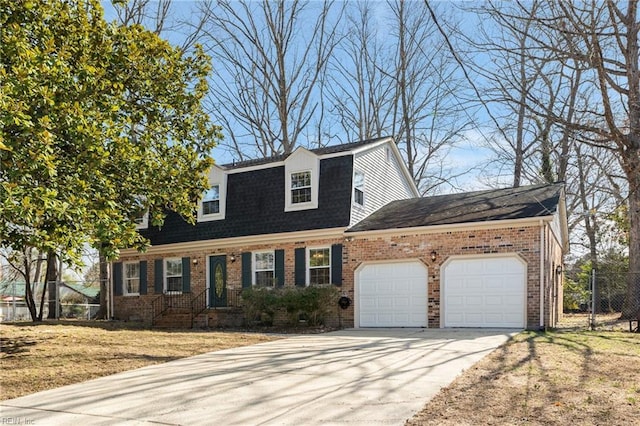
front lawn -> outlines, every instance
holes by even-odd
[[[58,387],[149,365],[161,363],[202,353],[274,340],[277,336],[257,333],[193,331],[166,331],[145,329],[132,323],[62,321],[58,322],[0,324],[0,400],[10,399],[35,392]]]
[[[408,421],[407,425],[589,425],[640,425],[640,334],[615,331],[556,331],[543,333],[523,332],[472,367],[432,399],[421,412]]]

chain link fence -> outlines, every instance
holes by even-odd
[[[38,313],[42,305],[42,319],[53,318],[57,319],[70,318],[91,320],[95,318],[99,310],[100,282],[72,281],[49,282],[46,287],[41,284],[34,288],[34,300]],[[2,293],[0,300],[0,322],[19,321],[28,321],[32,319],[25,300],[25,290],[24,283],[13,282],[7,283],[0,289]],[[53,309],[53,315],[49,314]]]
[[[566,281],[564,307],[565,305],[565,316],[559,327],[580,328],[598,330],[629,330],[636,331],[638,323],[629,319],[637,319],[640,314],[637,310],[640,301],[628,300],[627,290],[630,285],[637,288],[640,284],[640,273],[633,273],[626,270],[613,271],[609,270],[603,271],[591,270],[587,277],[575,281],[570,279]],[[640,294],[635,294],[636,298],[640,298]]]

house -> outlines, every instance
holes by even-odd
[[[344,309],[338,309],[333,322],[349,327],[503,327],[536,329],[554,326],[562,312],[562,258],[568,247],[567,225],[562,184],[542,185],[421,198],[392,138],[377,139],[310,150],[299,148],[290,155],[212,167],[209,176],[210,188],[198,205],[197,223],[192,226],[173,213],[168,216],[161,230],[147,225],[147,220],[140,220],[140,231],[152,241],[146,254],[124,249],[119,260],[113,264],[113,316],[125,320],[138,319],[152,324],[162,320],[164,311],[183,312],[184,317],[164,318],[171,324],[187,325],[195,320],[210,325],[238,322],[228,307],[239,306],[241,289],[254,286],[303,286],[328,283],[339,287],[341,294],[352,302]]]

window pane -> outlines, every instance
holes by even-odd
[[[323,249],[309,249],[309,266],[311,267],[330,266],[330,248],[325,248]]]
[[[208,201],[219,200],[219,185],[213,185],[210,189],[205,192],[203,199],[204,201]]]
[[[181,259],[169,259],[165,261],[166,269],[166,273],[167,277],[172,276],[179,276],[179,278],[182,274],[182,263]]]
[[[257,271],[255,274],[255,285],[258,286],[268,286],[270,287],[274,285],[274,275],[273,271]]]
[[[135,293],[139,293],[139,279],[135,278],[137,279],[130,279],[126,280],[126,292],[130,294]]]
[[[139,263],[135,262],[137,263],[126,263],[125,266],[125,278],[128,279],[135,278],[139,278]]]
[[[311,187],[311,172],[305,172],[291,173],[291,187],[292,189],[304,187]]]
[[[311,200],[311,189],[309,188],[305,188],[301,189],[298,189],[292,190],[292,202],[293,204],[297,203],[310,202]]]
[[[330,284],[330,268],[317,268],[315,269],[310,269],[310,285],[319,285]]]
[[[272,270],[274,263],[274,256],[273,252],[266,252],[262,253],[255,253],[255,262],[256,270]]]
[[[354,202],[360,205],[364,205],[364,173],[360,172],[355,172],[354,177]]]
[[[219,213],[219,202],[220,201],[217,200],[213,201],[204,201],[203,204],[203,215],[206,215]]]
[[[167,286],[166,291],[169,292],[181,292],[182,290],[182,278],[180,277],[167,277]]]

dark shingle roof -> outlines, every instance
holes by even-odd
[[[365,231],[465,223],[550,216],[556,212],[564,183],[549,184],[463,193],[393,201],[349,229],[347,232]]]
[[[377,138],[360,141],[337,145],[327,146],[308,150],[318,155],[323,155],[349,151],[358,147],[379,142],[385,140],[390,139],[390,137],[380,137],[382,138]],[[281,154],[271,157],[254,159],[231,163],[220,166],[227,169],[234,169],[255,166],[283,161],[291,154]]]

